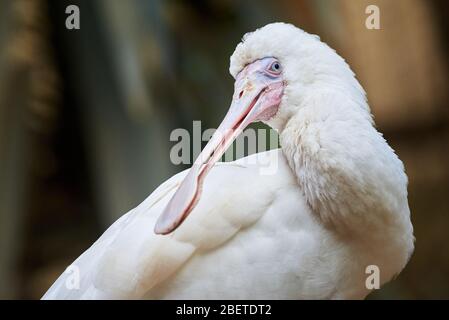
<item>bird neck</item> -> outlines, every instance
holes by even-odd
[[[390,228],[396,232],[398,227],[412,238],[412,231],[407,200],[407,180],[402,163],[378,131],[374,128],[368,106],[360,106],[361,101],[354,99],[340,91],[318,91],[306,98],[296,107],[298,111],[288,121],[280,134],[280,141],[283,152],[300,186],[302,193],[311,209],[325,226],[343,235],[358,236],[366,236],[368,230],[376,235],[385,236],[384,230]],[[374,232],[381,229],[382,233]]]

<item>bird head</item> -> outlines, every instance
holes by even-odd
[[[289,119],[297,113],[299,109],[305,105],[304,101],[310,96],[327,89],[332,88],[345,92],[349,92],[359,103],[361,111],[366,113],[370,118],[370,112],[363,89],[345,60],[316,35],[310,34],[290,24],[284,23],[271,23],[253,32],[245,34],[242,40],[237,46],[230,59],[230,73],[236,80],[236,84],[242,78],[241,74],[255,69],[252,65],[258,65],[270,58],[276,60],[282,68],[280,75],[284,83],[284,88],[281,101],[277,108],[277,112],[270,118],[261,120],[278,131],[282,131]]]
[[[341,84],[350,86],[344,90],[352,90],[365,101],[364,93],[349,67],[342,58],[316,36],[307,33],[291,24],[273,23],[245,35],[230,58],[230,73],[235,79],[235,86],[231,106],[219,127],[197,159],[156,223],[155,230],[156,234],[166,234],[176,229],[193,209],[199,200],[203,182],[209,170],[220,158],[236,137],[252,122],[263,121],[276,130],[281,130],[292,116],[300,109],[304,98],[316,89]]]

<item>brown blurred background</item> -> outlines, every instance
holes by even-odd
[[[0,0],[0,298],[39,298],[65,267],[87,248],[116,218],[138,204],[164,180],[185,167],[172,165],[169,160],[170,132],[177,127],[191,130],[193,120],[202,120],[203,129],[217,126],[231,99],[233,80],[227,72],[229,57],[244,33],[274,21],[292,22],[309,32],[318,34],[348,61],[366,90],[378,126],[404,162],[410,179],[409,197],[416,238],[416,250],[409,264],[397,279],[371,295],[372,299],[449,298],[449,155],[448,48],[449,26],[449,2],[417,0],[364,0],[198,1],[126,0]],[[365,29],[365,7],[375,3],[380,9],[381,30]],[[77,4],[81,12],[81,30],[66,30],[66,6]]]

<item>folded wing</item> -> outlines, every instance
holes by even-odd
[[[248,157],[232,163],[219,163],[212,170],[205,182],[202,198],[190,216],[175,232],[164,236],[154,234],[153,230],[156,220],[189,170],[182,172],[172,177],[155,190],[145,201],[116,221],[91,247],[72,263],[71,268],[60,276],[42,299],[129,299],[140,298],[157,285],[173,276],[179,268],[188,261],[191,256],[223,244],[234,236],[240,229],[249,227],[259,219],[270,205],[282,184],[295,184],[278,149]],[[277,179],[273,179],[273,173],[261,171],[261,164],[267,166],[278,165],[278,161],[282,161],[275,171]],[[285,179],[279,179],[279,175],[285,176]]]

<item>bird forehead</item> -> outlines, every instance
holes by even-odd
[[[240,81],[248,76],[253,73],[262,69],[264,69],[268,67],[271,63],[277,60],[276,58],[272,57],[263,57],[265,58],[258,59],[249,63],[237,74],[236,79],[238,81]]]
[[[250,62],[263,57],[263,55],[268,56],[284,57],[292,47],[292,44],[297,44],[305,34],[305,32],[298,28],[290,24],[282,23],[272,23],[249,33],[245,34],[242,40],[235,49],[230,59],[230,63],[229,70],[234,79],[238,73]]]

